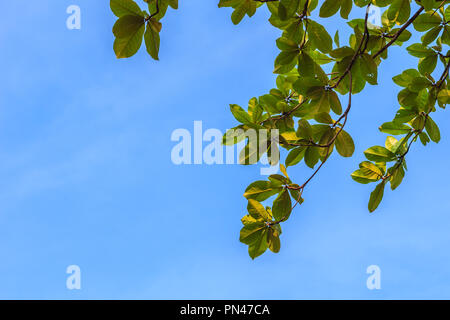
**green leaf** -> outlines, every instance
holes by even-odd
[[[392,174],[390,181],[391,185],[391,189],[394,190],[400,185],[403,180],[405,173],[403,166],[398,166],[400,167],[396,168]]]
[[[299,163],[304,157],[306,149],[306,147],[299,147],[291,150],[285,160],[286,167],[293,166]]]
[[[414,78],[421,77],[420,73],[415,69],[410,69],[403,71],[403,73],[397,76],[393,77],[393,81],[398,85],[404,87],[408,87],[413,80]]]
[[[139,16],[144,17],[144,15],[142,11],[135,1],[131,0],[110,0],[110,6],[113,13],[118,17],[122,17],[126,15],[135,15]]]
[[[134,15],[127,15],[123,16],[117,20],[113,27],[113,34],[114,34],[116,38],[128,38],[132,36],[143,26],[145,22],[143,17],[138,16]]]
[[[421,142],[425,147],[430,141],[430,139],[426,132],[421,132],[419,136]]]
[[[426,120],[425,128],[430,138],[433,142],[438,143],[441,139],[440,131],[438,126],[437,125],[429,115]]]
[[[267,222],[272,220],[271,217],[264,207],[261,203],[253,199],[249,199],[247,209],[250,215],[251,216],[256,219],[261,219]]]
[[[332,44],[333,42],[331,37],[323,26],[312,20],[309,20],[308,29],[308,34],[310,39],[316,48],[317,47],[321,52],[325,53],[329,53],[332,49]]]
[[[245,3],[244,1],[243,3],[234,10],[231,16],[232,23],[236,25],[240,23],[245,16],[245,15],[247,12],[247,7]]]
[[[353,4],[352,0],[341,0],[341,7],[340,14],[343,19],[348,19],[348,17],[352,9]]]
[[[280,251],[280,243],[279,232],[276,230],[272,228],[271,227],[268,231],[268,238],[267,236],[268,246],[269,248],[272,252],[277,253]]]
[[[404,150],[404,145],[407,135],[406,137],[401,139],[400,141],[395,138],[391,136],[386,137],[385,146],[391,152],[396,154],[400,152],[401,154]],[[411,134],[412,136],[412,133],[408,133]]]
[[[437,3],[436,2],[435,0],[421,0],[420,2],[423,7],[424,7],[425,11],[429,11],[435,7],[433,6]]]
[[[392,0],[372,0],[372,3],[376,6],[381,7],[385,7],[389,5],[394,1]],[[356,3],[357,0],[355,0]],[[366,6],[368,4],[367,2]]]
[[[219,7],[232,7],[235,9],[231,17],[232,22],[236,25],[240,23],[247,13],[249,17],[253,16],[256,11],[257,7],[261,4],[251,0],[237,0],[233,1],[221,0],[219,3]]]
[[[393,2],[387,11],[387,16],[389,20],[394,21],[400,24],[401,24],[405,23],[408,19],[410,15],[411,9],[410,4],[410,0],[394,0]]]
[[[289,193],[286,189],[283,189],[275,200],[273,204],[272,211],[272,213],[274,217],[277,221],[283,220],[287,220],[289,218],[291,211],[292,207],[291,206],[291,199]]]
[[[336,148],[339,154],[344,157],[351,157],[355,151],[355,147],[354,142],[352,138],[346,131],[342,130],[336,139]]]
[[[158,21],[150,20],[147,24],[147,28],[144,37],[145,42],[147,51],[152,58],[156,60],[159,60],[159,56],[160,40],[159,32],[161,29],[161,25]]]
[[[372,177],[373,177],[374,174],[378,181],[383,175],[383,171],[376,165],[371,162],[367,161],[362,161],[359,166],[361,170],[365,171],[364,172]]]
[[[422,58],[430,56],[436,53],[431,49],[423,45],[424,44],[416,43],[418,44],[413,44],[408,47],[407,48],[407,52],[408,50],[409,54],[415,57]]]
[[[442,21],[438,14],[433,14],[433,12],[427,12],[418,16],[414,22],[413,23],[414,28],[419,32],[423,32],[438,26]]]
[[[267,229],[263,229],[261,233],[258,234],[258,238],[257,239],[254,243],[249,246],[248,251],[251,258],[254,259],[261,255],[266,251],[268,247],[267,236]]]
[[[334,37],[334,42],[337,47],[340,47],[340,43],[339,30],[337,30]]]
[[[276,185],[281,187],[283,184],[287,184],[290,183],[290,180],[287,178],[279,174],[272,174],[274,175],[270,175],[268,179],[269,179],[272,184]]]
[[[416,111],[412,110],[404,109],[399,109],[396,114],[394,119],[393,122],[400,123],[406,123],[412,120],[417,115]]]
[[[371,161],[380,162],[389,162],[394,160],[396,155],[384,147],[380,146],[375,146],[366,150],[364,153],[367,159]]]
[[[444,30],[442,35],[441,37],[442,43],[447,44],[445,45],[450,45],[450,28],[446,25],[443,30]]]
[[[434,41],[436,40],[443,28],[441,26],[433,28],[430,30],[421,38],[423,46],[424,45],[428,45]]]
[[[338,115],[342,114],[342,106],[338,96],[335,91],[328,91],[328,102],[330,106],[334,113]]]
[[[341,6],[341,1],[339,0],[325,0],[325,1],[321,7],[320,10],[319,16],[323,18],[331,17],[332,16],[337,13]]]
[[[170,6],[174,9],[178,9],[178,0],[168,0]]]
[[[287,173],[286,167],[282,164],[280,164],[280,170],[283,174],[285,177],[289,179],[289,177]]]
[[[298,48],[298,44],[294,41],[286,37],[281,37],[276,40],[277,47],[281,50],[284,51],[288,51],[297,50]]]
[[[373,59],[369,54],[363,54],[360,59],[361,59],[360,64],[361,73],[367,82],[371,84],[371,85],[375,85],[377,84],[378,72],[378,67],[374,60]]]
[[[264,222],[256,222],[254,223],[247,224],[241,229],[240,234],[240,241],[245,244],[250,245],[258,241],[262,235],[263,231],[267,228]]]
[[[446,21],[450,21],[450,6],[448,6],[445,10],[444,14],[444,18]]]
[[[404,89],[398,93],[398,100],[401,106],[408,109],[411,109],[417,105],[417,101],[416,100],[418,96],[418,94],[409,90],[410,89]]]
[[[402,124],[394,122],[387,122],[380,126],[379,130],[384,133],[395,135],[400,135],[405,134],[411,131],[411,129],[409,126]]]
[[[328,124],[332,124],[334,123],[329,113],[323,112],[319,112],[314,116],[314,120],[318,122],[319,123]]]
[[[352,173],[351,178],[352,176],[352,179],[359,183],[366,184],[380,180],[383,175],[383,173],[380,168],[373,164],[373,163],[366,161],[365,161],[359,164],[360,169],[359,169]]]
[[[435,69],[437,64],[438,56],[437,54],[434,54],[421,59],[420,59],[418,67],[419,71],[424,75],[433,73],[433,72]]]
[[[279,109],[277,104],[280,100],[280,99],[271,94],[267,94],[260,97],[260,103],[264,110],[271,113],[280,113],[282,110]]]
[[[157,5],[156,7],[157,1],[155,0],[143,0],[148,3],[148,8],[149,12],[153,15],[152,19],[156,21],[158,21],[162,19],[165,15],[169,6],[169,1],[167,0],[159,0],[158,4],[159,10],[157,10]]]
[[[371,193],[369,201],[368,208],[370,212],[374,212],[377,209],[383,198],[385,185],[385,183],[384,181],[377,185],[377,186],[373,192]]]
[[[317,163],[319,160],[319,156],[320,158],[318,147],[307,147],[305,154],[305,157],[304,157],[306,165],[311,168],[315,168],[314,167]]]
[[[281,186],[273,185],[270,181],[266,181],[260,180],[262,181],[256,181],[250,184],[245,191],[244,196],[245,198],[249,199],[253,199],[259,201],[263,201],[276,194],[282,190]]]
[[[308,121],[304,119],[302,119],[298,121],[298,128],[296,134],[297,136],[306,140],[311,140],[313,132],[312,133],[312,128]]]
[[[236,120],[240,122],[245,124],[252,123],[252,120],[250,116],[244,109],[239,106],[235,104],[231,104],[230,107],[230,109],[232,113]]]
[[[351,174],[352,179],[357,182],[363,184],[367,184],[373,182],[378,181],[378,179],[374,177],[372,178],[367,176],[366,172],[360,169],[358,169]]]
[[[280,53],[276,58],[274,63],[275,67],[280,66],[286,65],[290,65],[297,57],[299,53],[300,52],[296,49],[297,50],[287,51],[281,51]]]
[[[145,24],[143,21],[142,24],[137,28],[134,31],[129,37],[121,38],[116,38],[115,42],[113,47],[116,54],[117,58],[127,58],[132,56],[137,53],[137,52],[141,46],[145,29]]]
[[[280,0],[280,2],[278,10],[279,15],[282,20],[286,20],[291,17],[297,12],[298,8],[299,8],[300,0]]]
[[[408,88],[411,92],[415,92],[419,93],[422,90],[431,86],[433,84],[426,78],[421,76],[415,78],[409,83]]]
[[[371,3],[372,0],[354,0],[355,4],[359,7],[363,7],[369,5],[367,4]]]
[[[438,95],[438,100],[442,105],[449,104],[450,102],[450,90],[446,89],[442,90],[441,90]]]

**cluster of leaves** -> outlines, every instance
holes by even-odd
[[[148,11],[142,10],[134,0],[110,0],[110,6],[112,11],[118,18],[113,27],[113,33],[115,37],[114,48],[117,58],[128,58],[136,54],[140,48],[144,39],[147,51],[154,60],[159,60],[160,36],[162,25],[160,21],[164,16],[169,6],[174,9],[178,9],[178,0],[143,0],[148,5]]]
[[[392,190],[396,189],[402,182],[407,168],[405,157],[414,142],[420,140],[424,146],[431,141],[438,143],[441,137],[439,128],[430,115],[431,113],[436,111],[436,104],[443,109],[450,101],[449,82],[445,81],[448,75],[450,51],[443,52],[443,45],[450,45],[450,30],[447,24],[450,19],[450,7],[444,8],[433,1],[423,3],[425,9],[431,10],[421,14],[414,20],[413,25],[416,31],[425,33],[421,38],[421,42],[410,45],[407,49],[409,54],[420,59],[417,69],[408,69],[392,79],[396,84],[403,88],[398,95],[398,100],[400,107],[392,122],[385,123],[379,128],[381,132],[392,135],[387,137],[385,146],[374,146],[368,149],[364,153],[368,161],[361,162],[360,169],[352,173],[352,178],[357,182],[365,184],[379,182],[369,199],[369,209],[372,213],[379,205],[383,197],[385,186],[389,181]],[[436,80],[432,76],[439,61],[443,64],[444,72],[440,78]],[[392,136],[400,136],[399,140]],[[391,165],[387,169],[387,164]]]
[[[405,135],[400,139],[389,136],[384,147],[376,146],[369,148],[365,153],[367,160],[360,164],[360,169],[351,174],[353,179],[361,183],[380,182],[369,198],[369,211],[374,211],[382,200],[385,185],[390,181],[392,189],[398,188],[403,179],[406,168],[405,157],[411,146],[411,142],[419,138],[424,144],[431,140],[437,143],[440,138],[439,129],[430,116],[436,102],[443,108],[448,102],[448,54],[443,52],[443,45],[448,45],[448,14],[450,9],[445,1],[416,1],[418,11],[411,16],[413,5],[409,0],[327,0],[322,2],[310,0],[281,0],[277,1],[264,1],[271,13],[270,24],[282,30],[282,36],[276,42],[280,52],[274,62],[274,73],[279,74],[276,82],[277,86],[267,94],[251,100],[247,111],[236,105],[231,105],[231,112],[241,124],[233,129],[277,130],[280,134],[277,144],[289,151],[284,164],[280,166],[284,175],[272,175],[265,181],[256,181],[249,185],[244,194],[249,203],[248,214],[242,220],[241,241],[249,246],[249,254],[253,259],[268,249],[276,253],[279,249],[278,243],[273,247],[273,238],[281,234],[280,224],[288,220],[294,207],[303,202],[302,194],[307,185],[333,153],[334,149],[343,157],[351,157],[355,149],[353,139],[344,129],[351,107],[351,96],[362,91],[367,84],[377,85],[378,68],[382,61],[388,58],[388,48],[392,45],[401,45],[413,36],[406,28],[412,24],[417,32],[424,32],[421,43],[408,46],[407,51],[412,55],[420,58],[418,69],[407,70],[393,81],[406,88],[399,93],[400,110],[393,121],[382,125],[380,131],[393,135]],[[347,44],[341,45],[338,31],[333,38],[324,26],[310,16],[317,7],[319,17],[327,18],[339,13],[346,20],[354,5],[367,8],[365,19],[357,19],[346,22],[353,31]],[[218,6],[234,8],[232,19],[235,24],[241,21],[245,14],[252,16],[259,5],[247,0],[223,1]],[[287,175],[286,168],[299,164],[302,160],[314,172],[303,184],[294,184]],[[368,15],[371,4],[385,9],[382,16],[382,26],[378,27],[368,23]],[[265,216],[255,214],[255,206],[263,208],[262,202],[274,197],[273,206],[264,208]],[[433,79],[432,74],[437,67],[438,60],[444,64],[444,72],[438,81]],[[240,159],[248,160],[243,154],[251,149],[249,139],[246,149],[242,150]],[[348,105],[344,111],[341,100],[346,94]],[[231,143],[243,140],[243,135]],[[262,155],[268,148],[258,150]],[[387,169],[388,162],[394,163]]]
[[[384,146],[374,146],[365,151],[366,161],[362,162],[359,169],[352,174],[352,178],[359,183],[379,182],[369,201],[369,210],[374,211],[381,202],[386,185],[389,181],[393,190],[402,182],[406,169],[405,158],[414,142],[419,139],[423,144],[440,141],[439,128],[429,115],[436,110],[435,104],[443,109],[449,101],[449,78],[450,56],[444,49],[449,43],[450,0],[220,0],[219,6],[232,8],[231,20],[236,25],[247,16],[252,17],[259,7],[266,6],[271,14],[269,21],[273,26],[281,30],[281,37],[275,41],[280,51],[274,62],[274,73],[278,74],[275,87],[263,96],[251,98],[246,109],[234,104],[230,106],[231,112],[239,124],[224,135],[224,144],[232,145],[244,140],[246,144],[240,155],[240,162],[245,165],[254,164],[266,153],[271,164],[278,164],[280,157],[280,148],[286,149],[288,154],[283,164],[279,164],[282,174],[269,175],[268,180],[252,182],[245,191],[244,196],[248,201],[247,214],[242,219],[243,226],[239,240],[248,246],[249,254],[253,260],[269,249],[274,253],[280,250],[281,224],[287,221],[295,207],[302,204],[304,190],[335,151],[342,157],[351,157],[355,150],[354,141],[345,128],[352,106],[352,95],[359,93],[368,85],[376,85],[378,81],[378,69],[382,61],[388,59],[388,49],[393,45],[401,46],[413,36],[407,29],[411,24],[418,33],[423,33],[421,42],[407,46],[408,54],[420,58],[417,70],[409,69],[394,78],[394,82],[404,88],[397,94],[400,107],[393,121],[383,124],[379,129],[389,135]],[[365,17],[346,22],[352,31],[347,43],[342,45],[338,31],[332,36],[316,17],[328,18],[338,14],[347,21],[354,6],[367,8]],[[301,184],[294,183],[288,175],[287,168],[303,162],[313,173]],[[382,26],[374,26],[368,22],[370,8],[374,5],[383,9]],[[255,143],[247,134],[250,130],[261,133]],[[436,77],[438,62],[443,64],[442,73]],[[148,23],[154,17],[142,13]]]

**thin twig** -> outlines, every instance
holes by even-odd
[[[382,53],[395,42],[407,27],[412,24],[419,15],[424,11],[424,7],[421,7],[405,24],[401,27],[393,37],[392,40],[383,47],[376,53],[373,56],[374,59]]]

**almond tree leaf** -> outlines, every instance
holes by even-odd
[[[126,15],[135,15],[144,17],[144,14],[137,3],[136,2],[132,0],[110,0],[110,7],[113,13],[119,18]]]
[[[374,212],[378,207],[382,200],[384,195],[385,182],[384,181],[377,185],[377,186],[373,192],[371,193],[369,201],[368,208],[370,212]]]
[[[263,230],[262,231],[262,232],[258,234],[258,238],[254,243],[250,245],[248,249],[249,255],[253,260],[264,253],[267,249],[268,248],[267,233],[267,228]]]
[[[272,211],[273,217],[274,215],[275,220],[279,221],[283,219],[288,219],[291,212],[292,207],[291,206],[291,199],[289,193],[286,189],[283,189],[275,200],[273,204]]]
[[[282,188],[280,187],[281,186],[275,185],[269,181],[265,181],[261,180],[260,181],[256,181],[250,184],[245,191],[244,196],[245,198],[249,199],[253,199],[259,201],[263,201],[276,194],[280,192]]]
[[[133,15],[126,15],[121,17],[116,21],[116,22],[113,27],[113,33],[116,38],[128,38],[136,33],[141,27],[145,22],[144,18],[139,16]]]
[[[146,47],[148,53],[153,59],[158,60],[160,60],[159,59],[160,37],[158,29],[160,30],[159,25],[161,24],[158,25],[159,22],[150,20],[147,25],[147,28],[144,36]]]
[[[336,139],[336,148],[339,154],[343,157],[351,157],[355,151],[355,147],[354,142],[352,138],[346,131],[342,130]]]
[[[115,42],[113,47],[116,54],[117,58],[128,58],[132,56],[137,53],[137,52],[141,46],[143,40],[143,36],[145,31],[145,25],[143,22],[142,25],[130,36],[126,38],[116,38]]]
[[[308,34],[315,47],[317,47],[321,52],[325,53],[329,53],[332,49],[332,45],[333,41],[331,37],[323,26],[316,22],[312,20],[310,20],[308,26]]]
[[[428,116],[427,118],[425,127],[428,134],[430,138],[433,142],[438,143],[441,139],[440,131],[439,128],[432,118]]]
[[[268,242],[268,246],[271,251],[275,253],[278,253],[280,250],[280,245],[281,247],[279,235],[275,230],[271,229],[269,229],[268,232],[268,239],[267,237]]]
[[[250,215],[251,216],[256,219],[263,219],[265,222],[273,220],[269,214],[262,204],[259,202],[255,200],[251,199],[249,199],[247,209]]]
[[[389,162],[394,160],[396,155],[384,147],[380,146],[375,146],[366,150],[364,153],[367,159],[371,161],[380,162]]]

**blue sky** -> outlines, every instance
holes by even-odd
[[[153,62],[143,50],[131,59],[117,60],[112,52],[114,18],[106,0],[41,0],[24,4],[14,1],[2,1],[0,8],[4,14],[1,22],[0,89],[0,298],[81,299],[215,299],[335,299],[450,298],[450,255],[448,165],[450,127],[443,110],[433,117],[441,128],[442,142],[425,148],[417,143],[408,158],[409,171],[403,185],[394,192],[387,192],[380,208],[370,215],[366,208],[371,186],[363,186],[351,181],[350,176],[363,158],[362,152],[370,146],[384,143],[385,136],[376,129],[381,123],[391,120],[397,108],[396,95],[399,90],[390,79],[406,68],[415,67],[417,62],[397,47],[390,51],[391,59],[380,67],[380,85],[371,87],[355,97],[348,127],[356,142],[356,152],[352,159],[334,157],[307,189],[304,203],[283,227],[282,249],[279,255],[268,253],[254,261],[248,257],[245,246],[238,241],[240,219],[245,213],[246,202],[241,193],[252,180],[260,179],[259,168],[234,165],[175,165],[171,163],[172,133],[177,127],[192,130],[194,120],[203,120],[203,127],[224,130],[236,124],[227,107],[231,103],[245,105],[249,98],[265,94],[274,84],[273,61],[278,51],[274,45],[279,32],[267,23],[267,10],[262,9],[251,19],[246,18],[239,27],[232,26],[229,9],[217,9],[217,1],[181,0],[179,10],[169,12],[164,21],[159,62]],[[74,264],[81,267],[82,290],[66,290],[66,267]],[[68,30],[66,8],[72,4],[80,5],[82,15],[82,30]],[[374,264],[381,268],[381,290],[368,291],[366,268]],[[300,166],[290,169],[290,175],[299,182],[312,173],[310,169]],[[345,33],[345,26],[336,18],[327,24],[333,34],[337,26]]]

